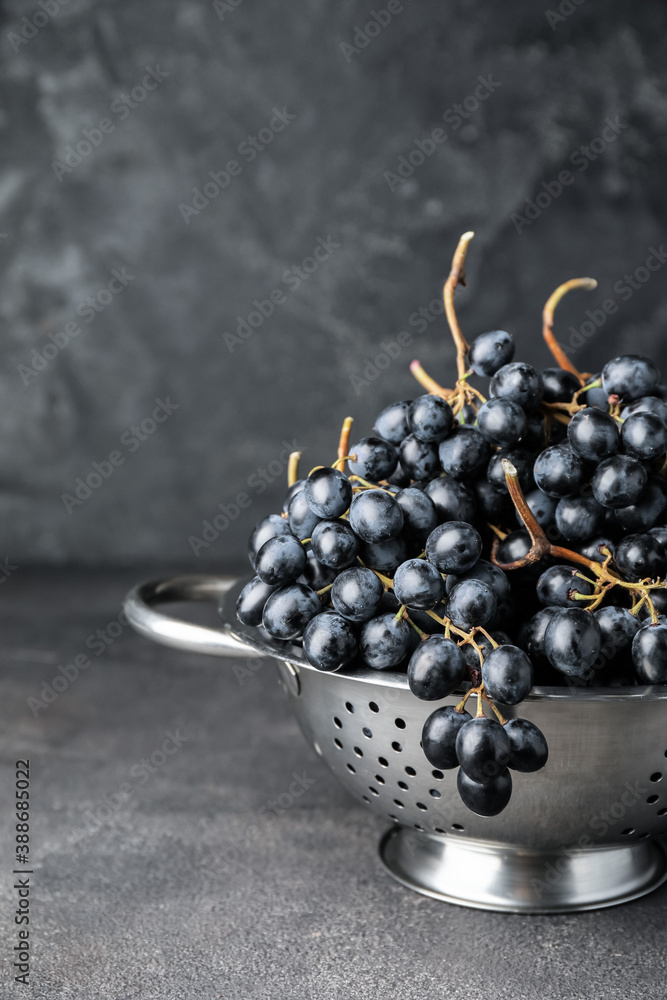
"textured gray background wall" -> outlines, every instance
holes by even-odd
[[[619,307],[590,337],[575,336],[577,362],[591,370],[618,350],[638,347],[667,361],[665,280],[659,269],[632,290],[626,281],[666,236],[667,81],[664,70],[667,6],[659,0],[633,4],[567,0],[548,9],[527,3],[425,2],[327,2],[92,0],[7,0],[1,5],[0,220],[0,325],[4,360],[0,372],[0,551],[14,561],[128,562],[135,559],[220,568],[243,563],[246,536],[255,520],[280,505],[286,443],[301,446],[307,468],[333,457],[341,419],[349,412],[365,430],[381,406],[415,392],[407,367],[414,356],[444,382],[453,357],[436,300],[459,233],[476,230],[459,316],[468,335],[501,326],[515,333],[522,357],[547,364],[539,337],[541,304],[553,288],[568,277],[590,273],[601,282],[596,292],[574,294],[557,315],[565,341],[610,297]],[[251,504],[196,555],[189,539],[241,493]],[[376,378],[367,364],[403,331],[401,352]],[[96,467],[107,477],[80,502],[63,501]],[[157,398],[167,404],[162,423],[143,423],[155,411]],[[272,315],[251,315],[274,292]],[[322,260],[296,271],[319,245]],[[572,180],[558,189],[564,169]]]

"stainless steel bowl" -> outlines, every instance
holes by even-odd
[[[129,594],[124,605],[129,622],[141,633],[168,646],[210,654],[275,658],[283,687],[307,740],[361,805],[392,824],[380,844],[380,856],[391,875],[412,889],[453,903],[490,910],[541,913],[566,912],[610,906],[642,896],[667,880],[667,849],[661,838],[667,835],[667,686],[603,689],[535,688],[517,713],[538,725],[547,738],[551,755],[545,768],[536,774],[515,774],[511,803],[497,818],[477,817],[463,806],[456,789],[456,772],[433,770],[419,746],[424,720],[437,706],[457,703],[455,697],[425,704],[411,694],[404,674],[377,671],[322,673],[306,663],[298,646],[273,641],[256,630],[235,623],[234,604],[242,585],[220,577],[181,577],[142,584]],[[155,609],[160,603],[209,599],[220,603],[223,626],[217,629],[186,623]],[[507,707],[503,714],[513,718],[518,709]]]

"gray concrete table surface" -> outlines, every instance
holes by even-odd
[[[635,903],[604,911],[570,916],[528,917],[477,912],[444,904],[405,890],[383,872],[376,846],[383,828],[346,794],[304,740],[289,711],[271,662],[240,672],[241,662],[200,657],[158,647],[116,624],[124,592],[147,573],[138,570],[81,572],[19,568],[0,591],[2,754],[1,804],[3,996],[161,1000],[319,998],[417,998],[543,1000],[587,998],[664,1000],[667,990],[667,887]],[[12,887],[14,761],[28,757],[31,763],[33,881],[30,990],[12,981],[15,893]],[[53,680],[81,653],[91,664],[54,687]]]

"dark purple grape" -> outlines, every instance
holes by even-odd
[[[434,504],[430,497],[424,491],[410,487],[398,492],[395,497],[396,501],[403,511],[405,534],[413,539],[423,543],[438,522],[438,515]]]
[[[418,440],[428,443],[438,443],[450,432],[454,423],[454,417],[451,407],[442,397],[432,394],[425,394],[414,400],[409,408],[409,420],[410,430]]]
[[[601,636],[601,654],[609,661],[620,652],[630,647],[639,626],[638,620],[626,608],[608,606],[597,609],[594,614],[600,628]]]
[[[276,536],[267,540],[257,554],[256,563],[256,574],[264,583],[273,586],[282,586],[294,582],[305,571],[307,560],[306,551],[302,543],[292,534]]]
[[[654,363],[647,358],[637,355],[624,355],[611,360],[605,366],[602,373],[602,385],[607,397],[615,397],[626,402],[650,395],[653,389],[659,383],[660,373]]]
[[[614,512],[616,521],[625,532],[638,532],[645,531],[653,527],[662,517],[667,507],[667,496],[663,479],[652,478],[638,501],[634,504],[618,509]]]
[[[321,518],[338,518],[347,511],[352,499],[352,485],[346,476],[336,468],[322,467],[313,471],[308,477],[305,484],[304,491],[307,501],[312,511]]]
[[[296,538],[303,540],[311,537],[316,526],[322,519],[318,514],[314,513],[309,504],[305,490],[301,490],[291,498],[288,510],[288,522],[289,528]]]
[[[522,446],[528,450],[534,452],[540,449],[545,445],[547,438],[547,434],[546,423],[544,415],[538,411],[527,414],[527,430],[525,435],[521,442]]]
[[[236,603],[236,613],[239,621],[248,626],[257,626],[261,624],[264,607],[269,597],[277,588],[262,581],[256,576],[243,587]]]
[[[598,536],[579,546],[578,551],[588,559],[599,563],[603,563],[606,557],[606,552],[601,551],[606,548],[613,554],[615,550],[615,545],[610,539],[604,536]]]
[[[550,497],[538,488],[536,488],[525,494],[525,499],[527,504],[537,521],[543,528],[554,522],[556,513],[557,503],[556,498]],[[516,512],[516,519],[522,525],[524,524],[523,519],[517,510]]]
[[[399,449],[400,463],[403,469],[416,480],[426,479],[439,470],[440,466],[437,447],[433,444],[420,441],[414,434],[410,434],[402,442]]]
[[[632,646],[632,657],[639,680],[647,684],[667,684],[667,624],[663,623],[648,624],[639,629],[634,638]]]
[[[601,629],[594,615],[582,609],[576,608],[564,608],[553,616],[547,627],[545,637],[545,647],[548,659],[555,668],[564,674],[584,679],[590,677],[592,669],[600,653],[601,643]]]
[[[402,401],[391,404],[381,411],[373,427],[374,435],[387,441],[397,449],[404,439],[410,433],[408,419],[408,414],[410,405],[410,401]]]
[[[526,653],[515,645],[507,644],[498,646],[486,656],[482,669],[482,676],[488,696],[505,705],[515,705],[524,700],[529,693],[533,682],[533,670],[531,662]]]
[[[364,624],[361,631],[359,642],[360,652],[365,663],[370,667],[377,670],[384,670],[399,666],[409,653],[411,646],[413,631],[409,623],[402,618],[397,621],[396,614],[383,614],[372,619]]]
[[[542,609],[535,614],[522,626],[518,640],[519,644],[534,664],[543,665],[548,662],[545,645],[546,630],[553,617],[561,608],[556,605],[552,605]]]
[[[628,404],[621,412],[621,416],[622,420],[626,420],[631,416],[637,413],[644,412],[652,413],[659,417],[662,422],[667,424],[667,400],[656,395],[650,396],[642,397]]]
[[[326,587],[333,582],[336,577],[336,570],[326,567],[317,560],[311,550],[307,552],[307,560],[306,567],[302,575],[299,577],[297,582],[303,583],[312,588],[313,590],[318,591]]]
[[[509,398],[520,405],[527,412],[537,409],[542,398],[543,392],[543,384],[541,374],[531,365],[520,362],[505,365],[496,372],[490,384],[490,396],[500,398]]]
[[[471,523],[474,519],[476,512],[476,505],[474,496],[466,486],[446,476],[441,476],[429,483],[425,489],[425,493],[430,497],[434,504],[438,515],[438,519],[441,523],[454,520]]]
[[[532,541],[529,532],[525,529],[519,529],[507,535],[499,544],[497,551],[497,559],[500,564],[510,564],[523,559],[532,548]]]
[[[655,414],[648,412],[640,412],[628,417],[623,423],[621,429],[621,442],[624,453],[642,461],[649,461],[662,457],[667,449],[667,425]]]
[[[515,346],[510,334],[504,331],[492,331],[480,335],[474,339],[470,346],[468,354],[468,362],[470,366],[477,375],[488,377],[492,377],[504,366],[511,362],[514,355]]]
[[[335,580],[331,592],[331,600],[336,611],[345,618],[355,622],[367,621],[378,613],[384,592],[384,587],[377,575],[367,568],[356,566],[342,571]]]
[[[585,479],[585,467],[578,455],[567,444],[553,445],[546,449],[539,455],[534,464],[534,476],[536,484],[543,492],[552,497],[559,498],[571,496],[577,493]]]
[[[648,475],[646,469],[638,460],[626,455],[618,454],[600,463],[592,478],[592,488],[595,499],[604,506],[611,509],[620,509],[636,504],[645,490],[648,480]]]
[[[292,534],[287,520],[276,514],[271,514],[259,521],[252,533],[249,541],[248,552],[250,562],[254,570],[257,555],[263,544],[271,538],[283,535],[288,535]]]
[[[459,763],[456,753],[456,743],[458,734],[462,727],[473,720],[466,710],[457,711],[454,706],[447,706],[436,710],[426,719],[422,734],[422,748],[427,759],[432,766],[444,770],[448,770],[458,767]]]
[[[445,440],[441,441],[439,447],[439,457],[443,470],[450,476],[457,480],[473,478],[486,466],[490,453],[490,447],[479,431],[473,427],[466,425],[456,427]]]
[[[272,637],[284,640],[290,640],[300,637],[309,621],[321,612],[320,600],[312,589],[302,584],[292,584],[275,590],[268,599],[264,608],[262,622],[264,628]]]
[[[391,577],[398,566],[408,558],[407,544],[404,537],[395,537],[382,542],[374,543],[361,542],[360,546],[359,555],[363,563],[383,574]]]
[[[648,578],[666,577],[667,571],[667,555],[660,541],[653,535],[647,533],[626,536],[617,544],[614,559],[619,570],[625,578],[631,581],[637,581]]]
[[[487,441],[492,445],[509,448],[517,445],[527,433],[528,427],[528,421],[525,413],[519,404],[510,399],[502,398],[492,398],[482,405],[477,415],[477,425],[480,432]]]
[[[388,492],[380,489],[369,489],[355,495],[350,508],[349,523],[355,534],[364,541],[374,543],[386,541],[399,535],[403,529],[404,519],[402,508]]]
[[[546,740],[541,730],[530,721],[519,718],[508,720],[504,727],[510,743],[510,758],[508,764],[509,768],[524,773],[529,773],[537,771],[544,767],[548,758],[548,749]]]
[[[524,449],[517,448],[508,450],[503,449],[495,453],[491,458],[487,467],[487,480],[499,491],[509,493],[502,460],[509,460],[517,471],[519,484],[524,492],[531,490],[534,486],[533,473],[533,467],[534,463],[532,455]]]
[[[593,462],[598,462],[609,457],[617,452],[620,444],[619,430],[616,422],[611,415],[593,407],[588,407],[574,414],[567,428],[567,433],[569,445],[582,459]]]
[[[543,383],[543,401],[548,403],[565,402],[570,402],[575,394],[581,387],[579,380],[576,375],[564,368],[546,368],[541,372]]]
[[[483,783],[472,781],[461,768],[457,776],[457,786],[459,794],[466,807],[476,814],[482,816],[494,816],[502,812],[510,801],[512,789],[512,780],[509,770],[505,769],[493,779]]]
[[[650,529],[648,533],[656,537],[667,553],[667,525],[659,525]]]
[[[497,720],[484,717],[476,717],[460,729],[456,742],[456,751],[460,766],[467,777],[477,782],[488,782],[494,780],[507,766],[510,756],[510,746],[509,739],[502,725]]]
[[[342,569],[354,564],[359,550],[359,542],[352,529],[347,522],[340,520],[322,520],[316,526],[311,537],[311,545],[314,556],[325,566],[334,569]]]
[[[408,664],[408,681],[411,691],[422,700],[438,700],[449,696],[461,683],[466,675],[464,658],[460,649],[452,640],[440,635],[434,635],[422,642],[413,653]]]
[[[449,594],[447,602],[447,615],[455,626],[467,631],[476,626],[485,627],[492,622],[496,614],[498,604],[496,595],[490,586],[482,581],[473,579],[467,579],[457,584]]]
[[[460,521],[450,521],[436,527],[429,536],[426,542],[426,555],[429,561],[441,572],[459,574],[465,573],[473,567],[479,560],[482,549],[482,539],[476,529],[470,524]]]
[[[604,523],[606,511],[593,497],[576,496],[561,499],[558,503],[556,510],[555,522],[558,529],[565,539],[571,542],[584,541],[600,531]]]
[[[393,589],[396,599],[403,605],[420,610],[430,610],[440,603],[445,593],[445,583],[435,566],[422,559],[410,559],[400,565],[395,572],[393,580]]]
[[[303,649],[305,657],[311,665],[322,671],[335,671],[351,663],[357,653],[357,643],[352,623],[338,614],[326,612],[311,619],[306,626],[303,637]]]
[[[369,481],[375,483],[385,480],[396,470],[398,455],[394,446],[382,438],[370,436],[362,439],[356,444],[350,448],[350,455],[356,457],[347,461],[351,473]]]
[[[579,575],[580,569],[564,564],[557,564],[545,570],[539,578],[537,585],[537,595],[542,605],[546,607],[556,605],[565,608],[581,608],[582,602],[572,595],[580,594],[588,596],[594,593],[594,585],[586,579],[582,579]]]
[[[476,480],[473,485],[477,506],[481,517],[486,521],[497,524],[505,522],[511,516],[514,509],[508,492],[497,489],[485,478]]]

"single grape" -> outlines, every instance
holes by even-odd
[[[525,557],[532,547],[532,540],[529,533],[526,529],[518,529],[505,537],[499,544],[497,550],[497,558],[499,563],[504,564],[509,564],[520,560]]]
[[[600,463],[592,478],[592,489],[595,499],[604,506],[611,509],[623,508],[637,503],[645,490],[648,480],[648,475],[646,469],[637,459],[622,454],[618,454]]]
[[[312,588],[313,590],[318,591],[326,587],[334,581],[336,577],[336,570],[329,567],[325,566],[317,560],[310,549],[307,553],[307,560],[306,567],[302,575],[299,577],[297,582],[303,583]]]
[[[438,700],[449,696],[461,683],[466,675],[464,658],[460,648],[451,640],[441,635],[434,635],[422,642],[413,653],[408,664],[408,681],[411,691],[422,700]]]
[[[497,815],[505,809],[511,797],[512,787],[512,780],[509,770],[505,769],[493,779],[482,783],[474,781],[460,768],[457,777],[457,786],[459,794],[464,804],[475,814],[488,817]]]
[[[349,523],[355,534],[364,541],[373,543],[382,542],[398,536],[402,531],[404,524],[404,518],[402,508],[391,494],[381,489],[369,489],[355,495],[350,508]]]
[[[249,541],[248,550],[248,555],[251,564],[254,570],[257,555],[263,544],[271,538],[281,535],[290,535],[291,531],[287,520],[276,514],[271,514],[259,521],[252,533]]]
[[[585,468],[580,457],[566,443],[548,447],[539,455],[534,464],[534,476],[536,484],[543,492],[552,497],[559,498],[571,496],[577,493],[585,479]]]
[[[621,429],[621,442],[624,453],[642,461],[650,461],[664,455],[667,448],[667,425],[655,414],[648,412],[640,412],[628,417],[623,423]]]
[[[525,773],[529,773],[537,771],[544,767],[548,758],[548,748],[546,740],[540,729],[528,720],[515,718],[508,721],[504,727],[510,743],[510,757],[508,765],[511,769]]]
[[[383,409],[376,420],[373,429],[374,435],[387,441],[397,449],[404,438],[410,433],[408,417],[410,401],[402,401],[391,404]]]
[[[405,538],[401,536],[376,543],[361,542],[359,553],[360,558],[365,565],[383,574],[391,577],[398,566],[408,558],[408,551]]]
[[[465,573],[477,563],[481,555],[482,547],[482,539],[477,530],[470,524],[460,521],[450,521],[436,527],[429,535],[425,547],[427,559],[441,572],[459,574]]]
[[[354,566],[341,572],[335,580],[331,592],[331,599],[336,612],[345,618],[355,622],[367,621],[378,613],[384,592],[384,586],[375,573],[370,569],[359,566]]]
[[[525,494],[525,499],[527,504],[537,521],[542,527],[546,527],[555,521],[557,502],[556,498],[550,497],[538,488],[536,488]],[[523,519],[517,510],[516,515],[518,522],[522,525],[524,524]]]
[[[631,401],[650,394],[659,381],[660,374],[658,369],[653,362],[643,356],[635,355],[624,355],[611,360],[605,366],[602,373],[602,384],[607,397],[615,397],[624,401]]]
[[[554,615],[547,627],[545,637],[545,647],[548,659],[554,667],[562,673],[584,679],[590,676],[593,667],[600,653],[601,643],[601,631],[600,626],[594,615],[580,608],[565,608]]]
[[[532,365],[520,362],[505,365],[496,372],[490,384],[490,396],[501,398],[509,398],[520,405],[527,412],[537,409],[542,398],[543,392],[543,383],[541,375]]]
[[[487,464],[490,453],[490,448],[487,442],[477,429],[467,425],[456,427],[447,438],[440,442],[439,449],[439,457],[442,469],[456,480],[474,478]]]
[[[313,553],[320,563],[332,569],[344,569],[355,562],[359,549],[359,541],[349,524],[342,520],[322,520],[316,526],[311,537],[311,545]]]
[[[468,361],[470,366],[477,375],[489,377],[494,376],[499,369],[511,362],[515,351],[515,346],[511,335],[504,331],[492,331],[480,335],[474,339],[470,346],[468,354]]]
[[[312,589],[302,584],[292,584],[275,590],[268,599],[264,608],[262,620],[263,627],[272,637],[284,640],[290,640],[300,637],[309,621],[321,612],[320,600]]]
[[[442,599],[445,593],[445,583],[435,566],[422,559],[410,559],[400,565],[395,572],[393,580],[393,589],[395,597],[403,605],[421,610],[429,610],[434,608]]]
[[[667,525],[659,525],[649,529],[649,534],[657,538],[667,553]]]
[[[594,615],[600,628],[601,636],[601,653],[607,660],[611,659],[620,652],[630,647],[640,624],[636,618],[626,609],[621,607],[607,606],[595,610]]]
[[[307,556],[305,548],[297,538],[290,534],[277,536],[267,540],[257,554],[256,563],[256,574],[265,583],[272,586],[282,586],[295,581],[304,572],[307,562]]]
[[[305,657],[311,665],[322,671],[335,671],[351,663],[357,653],[357,642],[352,623],[338,614],[326,612],[311,619],[306,626],[303,637],[303,649]]]
[[[261,624],[264,607],[270,595],[276,590],[276,586],[266,584],[256,576],[243,587],[236,603],[236,613],[239,621],[248,626],[257,626]]]
[[[534,461],[532,455],[524,449],[516,448],[508,450],[502,449],[494,454],[489,461],[487,468],[487,480],[497,489],[502,492],[509,493],[503,466],[503,460],[509,460],[518,473],[518,481],[524,493],[534,488],[533,471]]]
[[[543,383],[543,401],[548,403],[565,402],[570,402],[575,394],[581,387],[579,380],[576,375],[565,369],[552,367],[545,369],[541,372]]]
[[[539,665],[545,665],[548,661],[545,644],[546,629],[553,617],[561,608],[556,605],[551,605],[540,610],[523,624],[518,639],[519,645],[526,653],[532,662]]]
[[[537,595],[543,606],[557,605],[564,608],[581,608],[582,602],[576,598],[577,594],[589,596],[594,593],[594,585],[586,579],[579,577],[580,569],[564,564],[557,564],[546,569],[539,578],[537,585]]]
[[[416,635],[409,624],[402,618],[397,620],[395,614],[383,614],[372,619],[364,624],[361,631],[359,642],[360,651],[364,661],[369,667],[379,670],[389,669],[400,665],[410,651],[412,635]]]
[[[474,480],[473,488],[478,509],[483,520],[497,524],[506,522],[512,515],[514,508],[507,491],[497,490],[486,478]]]
[[[434,504],[430,497],[424,491],[411,487],[398,491],[395,497],[397,503],[403,511],[405,535],[422,543],[438,523],[438,515]]]
[[[429,483],[425,489],[425,493],[434,503],[440,523],[455,520],[471,523],[474,519],[476,512],[476,504],[474,496],[466,486],[447,476],[440,476]]]
[[[564,498],[559,501],[556,509],[555,522],[558,529],[565,539],[571,542],[584,541],[599,532],[603,526],[606,510],[592,497],[575,496]]]
[[[321,518],[336,518],[348,511],[352,498],[352,485],[346,476],[336,468],[322,467],[313,471],[308,477],[304,489],[304,493],[312,511]]]
[[[636,503],[622,508],[616,509],[614,513],[617,524],[626,532],[639,532],[651,529],[662,517],[667,507],[667,495],[665,489],[664,480],[657,478],[650,478],[642,495]]]
[[[587,558],[602,564],[608,554],[602,550],[606,549],[613,554],[615,550],[615,544],[608,538],[604,536],[598,536],[587,541],[578,547],[578,551]]]
[[[410,434],[402,442],[399,449],[400,464],[414,479],[419,480],[425,479],[437,472],[440,467],[437,448],[435,444],[420,441],[414,434]]]
[[[598,462],[609,457],[617,452],[620,444],[620,439],[617,423],[611,415],[593,407],[588,407],[575,413],[567,427],[567,435],[570,446],[583,460]]]
[[[362,439],[356,444],[350,448],[349,454],[356,457],[347,461],[351,473],[374,483],[387,479],[395,471],[398,460],[398,455],[394,446],[382,438],[371,436]]]
[[[447,602],[447,615],[455,626],[468,631],[475,626],[485,627],[493,621],[497,610],[497,597],[489,585],[480,580],[468,579],[457,584],[449,594]]]
[[[608,413],[609,411],[608,395],[602,386],[595,386],[594,383],[600,381],[601,376],[597,375],[592,377],[589,384],[593,386],[584,393],[579,398],[587,406],[594,407]]]
[[[487,441],[492,445],[509,448],[518,444],[526,434],[528,429],[528,421],[525,413],[519,404],[510,399],[504,398],[492,398],[481,406],[477,415],[477,425],[480,432]]]
[[[521,442],[522,446],[528,450],[534,452],[542,448],[545,444],[547,440],[547,434],[546,421],[544,415],[538,411],[527,414],[527,430],[525,435]]]
[[[458,734],[462,727],[473,720],[466,710],[457,711],[454,706],[446,706],[435,710],[426,720],[422,734],[422,748],[427,759],[432,766],[444,770],[448,770],[458,767],[459,763],[456,753],[456,743]]]
[[[442,397],[432,394],[425,394],[414,400],[409,409],[409,420],[410,430],[418,440],[429,443],[437,443],[447,436],[454,424],[454,416],[450,406]]]
[[[667,684],[667,624],[662,622],[657,624],[647,624],[640,628],[635,635],[632,646],[632,657],[639,680],[647,684]]]
[[[615,553],[615,562],[622,575],[631,581],[637,581],[648,578],[664,578],[667,573],[667,556],[663,547],[659,540],[653,535],[647,533],[626,536],[618,543]]]
[[[323,519],[314,512],[310,506],[304,489],[298,492],[291,499],[288,510],[288,522],[289,528],[296,538],[303,540],[311,537],[316,525]]]
[[[505,705],[515,705],[524,700],[529,693],[533,682],[533,670],[531,661],[523,650],[514,645],[499,645],[486,656],[482,669],[482,677],[488,696]]]
[[[456,751],[460,766],[468,777],[477,782],[489,782],[496,778],[507,766],[510,756],[510,746],[509,739],[502,725],[494,719],[483,717],[476,717],[460,729],[456,742]]]

